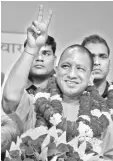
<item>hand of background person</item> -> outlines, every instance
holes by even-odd
[[[40,4],[38,16],[36,21],[33,21],[31,26],[28,28],[27,33],[27,45],[32,48],[40,47],[44,45],[47,39],[48,35],[48,28],[51,20],[52,14],[52,10],[49,11],[48,18],[44,20],[43,19],[43,6],[41,5]]]
[[[24,128],[23,123],[19,116],[15,113],[8,114],[8,115],[4,113],[2,113],[1,118],[1,152],[6,152],[4,151],[9,150],[10,146],[13,140],[15,143],[17,139],[17,136],[20,136],[23,132]]]

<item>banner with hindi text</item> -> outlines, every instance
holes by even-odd
[[[9,67],[10,68],[20,56],[22,54],[24,46],[24,42],[26,39],[26,34],[18,33],[14,33],[2,32],[1,35],[1,71],[4,73],[6,73]]]

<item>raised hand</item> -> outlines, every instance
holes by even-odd
[[[41,4],[39,7],[39,11],[38,15],[37,20],[32,22],[32,25],[28,28],[27,33],[27,42],[29,46],[29,47],[34,48],[38,47],[36,46],[40,47],[44,45],[47,39],[48,35],[48,28],[51,20],[52,14],[52,10],[49,11],[48,18],[45,20],[43,20],[43,7]]]

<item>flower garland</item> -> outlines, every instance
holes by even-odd
[[[96,86],[88,86],[84,93],[81,95],[79,103],[80,103],[78,118],[76,121],[72,122],[66,119],[64,115],[63,114],[63,108],[61,102],[61,96],[58,88],[55,81],[55,78],[52,78],[50,82],[49,90],[46,90],[46,94],[45,92],[40,93],[40,92],[35,95],[35,110],[37,114],[37,118],[38,120],[36,126],[36,127],[42,125],[46,126],[48,128],[52,127],[54,124],[57,128],[57,132],[58,132],[60,136],[65,130],[66,132],[66,136],[67,142],[71,141],[74,137],[78,137],[79,142],[81,143],[85,141],[86,141],[92,145],[89,146],[93,147],[89,149],[94,149],[94,139],[97,145],[97,141],[99,147],[101,143],[100,139],[103,133],[109,124],[111,120],[111,119],[107,105],[106,101],[101,97],[95,87]]]
[[[84,93],[81,96],[79,101],[80,105],[79,107],[78,118],[77,120],[73,122],[69,120],[66,119],[63,113],[63,109],[61,101],[62,101],[61,93],[57,85],[55,77],[52,77],[49,81],[47,88],[45,90],[39,89],[36,92],[34,99],[35,107],[35,111],[37,114],[36,118],[37,118],[35,127],[38,128],[42,126],[49,130],[53,127],[56,127],[58,137],[62,140],[66,139],[66,145],[63,144],[63,147],[60,149],[68,149],[63,153],[66,155],[59,156],[64,159],[62,160],[69,161],[67,160],[78,161],[88,161],[87,154],[96,155],[103,157],[101,153],[101,144],[102,142],[101,137],[105,130],[108,126],[111,120],[110,114],[109,113],[109,109],[113,109],[112,103],[111,96],[113,96],[113,89],[109,88],[109,94],[107,100],[104,100],[99,94],[95,87],[96,86],[88,86]],[[56,161],[58,157],[55,152],[51,159],[51,157],[47,160]],[[53,142],[49,142],[52,147],[54,150]],[[45,136],[40,144],[36,145],[37,146],[41,145],[44,140]],[[32,148],[30,147],[30,152],[32,151],[34,155],[33,156],[35,155]],[[43,152],[39,151],[38,152],[37,156],[38,155]],[[27,139],[27,143],[28,145],[29,140],[28,136]],[[31,146],[31,145],[32,140],[30,143],[27,147]],[[36,140],[33,140],[34,143],[36,143]],[[111,104],[110,105],[109,100],[111,100]],[[27,150],[29,154],[29,147]],[[64,133],[66,134],[64,137]],[[55,138],[56,134],[54,134]],[[84,154],[83,156],[83,152],[84,150]]]
[[[34,98],[35,107],[35,111],[37,114],[36,128],[37,127],[41,126],[39,125],[47,126],[49,128],[54,125],[56,125],[56,126],[62,121],[61,119],[63,115],[62,116],[63,108],[61,103],[62,99],[60,96],[60,91],[57,86],[56,82],[55,77],[51,77],[53,78],[50,78],[47,88],[45,90],[41,89],[38,89],[38,93],[37,90]]]
[[[101,137],[102,132],[106,129],[108,125],[111,118],[110,117],[107,106],[106,102],[99,94],[95,87],[96,86],[88,86],[88,87],[85,92],[81,95],[80,100],[80,106],[79,111],[78,118],[75,123],[65,119],[63,115],[63,108],[61,102],[62,100],[60,93],[55,81],[55,80],[54,76],[50,81],[50,85],[48,89],[47,88],[45,93],[44,91],[36,93],[35,98],[35,110],[37,114],[38,122],[38,126],[40,126],[39,123],[39,118],[44,120],[46,127],[48,124],[48,128],[54,125],[56,125],[58,127],[64,128],[63,131],[67,130],[67,138],[71,137],[70,136],[70,134],[72,138],[79,135],[82,136],[87,136],[87,135],[91,137]],[[84,134],[82,134],[83,132],[83,128],[84,130]],[[61,124],[63,124],[63,126],[61,127]],[[64,126],[64,124],[68,124],[66,125]],[[67,126],[66,129],[64,127]],[[69,136],[68,134],[69,131]],[[82,128],[82,132],[81,130]]]

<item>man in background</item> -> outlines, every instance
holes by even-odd
[[[88,49],[91,53],[93,55],[94,65],[93,69],[94,75],[94,83],[96,87],[99,92],[99,93],[104,99],[105,97],[106,99],[109,86],[109,82],[107,80],[107,76],[109,72],[110,68],[110,50],[108,45],[105,39],[104,39],[98,35],[92,35],[88,37],[87,37],[83,40],[82,45]],[[106,152],[106,156],[111,157],[112,160],[113,158],[113,122],[111,122],[111,123],[108,127],[105,134],[104,139],[102,146],[103,147],[103,151]]]
[[[25,45],[25,48],[23,53],[13,67],[9,75],[5,85],[4,87],[2,104],[3,108],[6,113],[11,113],[15,111],[23,122],[24,124],[24,132],[31,128],[35,128],[35,122],[36,118],[34,110],[34,94],[38,87],[39,88],[43,89],[47,87],[49,79],[53,75],[54,71],[54,65],[56,57],[55,55],[56,47],[56,43],[53,37],[47,35],[47,31],[50,21],[52,14],[51,9],[48,16],[48,18],[45,22],[43,19],[43,6],[40,6],[39,11],[39,13],[37,21],[33,21],[33,22],[27,31],[27,41]],[[38,43],[38,48],[37,46]]]
[[[104,98],[106,98],[109,85],[108,81],[107,80],[107,76],[109,72],[110,68],[110,50],[108,45],[105,39],[104,39],[98,35],[90,35],[90,36],[85,38],[82,43],[82,46],[86,47],[92,54],[93,55],[94,65],[93,71],[94,75],[94,83],[99,92],[100,95]]]

